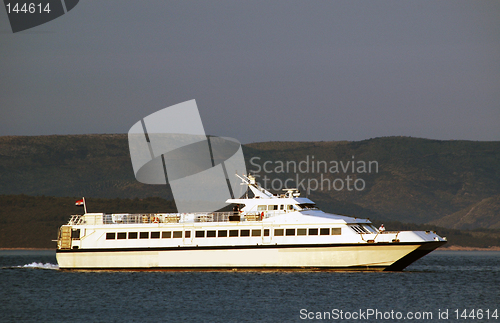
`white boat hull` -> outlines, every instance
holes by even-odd
[[[372,270],[401,270],[409,264],[443,244],[445,242],[426,242],[420,243],[363,244],[312,246],[244,246],[217,248],[191,247],[169,248],[154,248],[101,250],[97,249],[86,250],[82,249],[57,251],[57,259],[60,269],[99,270],[116,270],[120,269],[139,270],[231,270],[236,269],[259,270],[293,269]]]

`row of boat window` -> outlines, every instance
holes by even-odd
[[[170,238],[183,238],[183,232],[184,232],[184,238],[191,238],[191,231],[168,231],[138,232],[110,232],[106,233],[106,240],[137,239],[151,239]],[[262,229],[242,229],[240,230],[236,229],[234,230],[195,230],[195,237],[198,238],[233,237],[253,237],[268,236],[270,235],[270,229],[260,230]],[[341,235],[341,228],[297,228],[299,229],[290,228],[286,229],[274,229],[274,236],[300,236],[335,235]]]
[[[258,205],[257,209],[258,211],[275,210],[294,210],[293,205]]]
[[[257,211],[263,211],[270,210],[268,211],[283,210],[293,210],[295,206],[291,205],[258,205],[257,207]],[[316,205],[312,203],[306,203],[302,204],[297,204],[298,209],[304,209],[302,210],[313,209],[317,209]]]

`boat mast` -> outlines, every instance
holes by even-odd
[[[242,185],[248,185],[248,186],[256,197],[266,199],[277,198],[273,194],[260,186],[256,181],[254,176],[248,175],[249,176],[234,174],[243,181]]]

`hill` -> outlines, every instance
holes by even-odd
[[[57,239],[57,229],[63,224],[67,223],[71,214],[83,214],[83,208],[75,206],[76,197],[54,197],[19,195],[0,195],[0,248],[56,248],[56,244],[52,240]],[[87,206],[88,212],[120,213],[141,213],[172,212],[176,209],[173,202],[158,198],[153,198],[137,199],[87,199]]]
[[[56,244],[53,240],[57,239],[57,230],[63,224],[67,223],[71,214],[83,214],[83,208],[75,206],[76,197],[54,197],[19,195],[0,195],[0,248],[47,248],[52,249],[56,248]],[[384,222],[385,227],[391,230],[436,230],[440,235],[448,237],[448,245],[485,248],[492,246],[500,246],[500,230],[477,230],[469,231],[441,228],[429,225],[420,225],[397,222]],[[103,199],[89,198],[87,202],[88,212],[123,213],[141,213],[174,212],[175,206],[172,201],[168,201],[160,198],[130,199]],[[381,221],[375,221],[376,226],[380,225]]]
[[[118,135],[24,136],[8,136],[0,137],[0,194],[17,194],[59,196],[82,196],[108,198],[128,198],[156,196],[172,200],[171,192],[168,186],[160,185],[147,185],[139,183],[135,179],[130,158],[127,135]]]
[[[373,218],[418,223],[426,223],[460,211],[485,199],[500,194],[500,142],[443,141],[403,137],[388,137],[352,142],[276,142],[256,143],[247,145],[252,155],[262,157],[247,164],[248,169],[260,170],[257,174],[261,176],[266,175],[263,165],[268,160],[288,162],[309,160],[309,165],[322,161],[327,161],[329,165],[342,162],[356,161],[354,170],[350,167],[337,173],[324,172],[324,168],[319,172],[313,172],[311,167],[308,173],[300,174],[302,178],[320,180],[322,176],[331,180],[341,179],[345,180],[346,176],[362,179],[366,185],[363,190],[337,190],[333,188],[314,191],[310,192],[310,197],[327,210]],[[371,172],[359,172],[357,166],[368,162],[377,161],[378,171],[373,168]],[[290,173],[276,173],[275,171],[269,174],[284,179],[290,177]],[[492,222],[483,222],[482,227],[488,227],[497,221],[492,218]]]
[[[326,211],[348,214],[374,219],[418,223],[438,223],[433,221],[444,219],[439,225],[451,228],[456,220],[452,215],[472,207],[476,204],[500,194],[500,142],[444,141],[404,137],[385,137],[354,142],[342,141],[318,142],[269,142],[248,144],[243,147],[248,170],[259,177],[261,184],[267,175],[267,187],[279,193],[285,182],[288,187],[296,186]],[[135,180],[128,151],[127,134],[109,135],[37,136],[32,137],[16,136],[0,137],[0,194],[9,195],[16,194],[56,196],[84,196],[90,198],[137,198],[160,197],[171,201],[172,195],[168,185],[144,185]],[[482,228],[490,228],[498,224],[498,215],[492,214],[478,222]],[[486,208],[476,208],[469,216],[478,217],[485,215]]]
[[[487,227],[491,229],[500,229],[500,195],[490,197],[483,200],[455,213],[451,214],[437,220],[431,221],[429,224],[456,229],[474,229]]]

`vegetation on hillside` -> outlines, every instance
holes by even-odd
[[[490,197],[500,194],[500,142],[443,141],[404,137],[387,137],[354,142],[308,142],[286,143],[276,142],[256,143],[247,145],[245,152],[250,159],[247,168],[261,177],[265,175],[282,179],[293,178],[296,174],[275,172],[265,173],[264,164],[269,161],[267,170],[277,165],[277,161],[298,163],[308,159],[311,166],[319,161],[325,161],[329,164],[355,162],[356,167],[362,162],[377,161],[378,171],[362,173],[349,167],[336,173],[325,172],[323,168],[320,172],[312,172],[312,166],[307,173],[299,173],[300,180],[316,179],[320,181],[326,178],[332,182],[336,180],[345,180],[348,175],[353,179],[362,179],[366,186],[361,190],[337,190],[333,187],[321,190],[311,190],[310,197],[330,211],[335,211],[332,207],[339,207],[338,212],[361,211],[361,216],[375,216],[379,218],[406,222],[423,223],[439,219],[447,215],[452,214]],[[252,156],[260,157],[251,160]]]
[[[130,157],[127,139],[127,135],[76,135],[68,136],[54,135],[52,136],[16,136],[0,137],[0,194],[18,194],[60,196],[80,196],[110,198],[160,197],[168,199],[173,199],[169,186],[161,185],[145,185],[135,180]]]
[[[307,195],[326,211],[376,219],[415,223],[428,223],[451,228],[464,228],[455,225],[467,216],[468,222],[482,228],[496,228],[499,215],[492,198],[500,195],[500,142],[444,141],[404,137],[386,137],[353,142],[269,142],[248,144],[243,147],[248,171],[260,176],[259,181],[265,175],[271,180],[283,183],[289,178],[288,186],[299,186],[303,196]],[[37,136],[33,137],[17,136],[0,137],[0,194],[62,197],[69,196],[112,199],[116,198],[127,199],[154,197],[173,200],[169,185],[144,185],[135,179],[130,158],[126,134],[109,135]],[[364,185],[362,190],[348,189],[337,190],[331,183],[341,180],[346,184],[348,175],[352,182],[356,180]],[[301,169],[280,171],[278,161],[298,166],[301,162]],[[358,169],[360,163],[376,162],[371,170]],[[325,183],[324,187],[307,191],[309,180],[311,185]],[[330,172],[336,162],[338,172]],[[321,163],[318,168],[318,162],[326,162],[326,170]],[[272,182],[268,182],[268,188],[272,189]],[[356,167],[352,170],[352,161]]]
[[[486,198],[464,209],[452,214],[431,222],[430,224],[457,229],[474,229],[481,228],[500,229],[500,194],[492,197]]]
[[[55,248],[57,244],[51,240],[57,239],[57,231],[60,226],[68,222],[72,214],[83,214],[83,207],[75,206],[75,202],[81,198],[73,197],[60,197],[17,195],[0,195],[0,248]],[[91,198],[86,200],[87,212],[110,213],[142,213],[175,212],[175,203],[160,198],[110,199]]]

